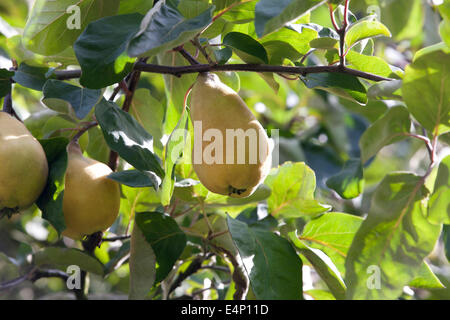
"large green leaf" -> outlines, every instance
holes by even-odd
[[[377,36],[382,36],[391,37],[390,32],[387,27],[380,22],[375,20],[362,20],[355,23],[350,26],[346,33],[345,38],[345,43],[349,48],[353,46],[358,42],[365,39]]]
[[[210,24],[212,20],[212,13],[215,7],[212,6],[196,17],[189,19],[180,14],[177,10],[170,6],[165,5],[163,0],[154,6],[145,17],[141,25],[141,29],[135,38],[131,42],[128,49],[129,55],[134,57],[143,55],[148,56],[152,56],[158,53],[172,49],[190,40],[200,31]]]
[[[104,272],[104,268],[100,261],[96,258],[80,250],[71,248],[53,247],[47,247],[33,254],[33,264],[37,266],[52,266],[62,268],[65,272],[65,268],[74,265],[79,266],[81,270],[94,273],[102,276]]]
[[[160,165],[160,161],[156,155],[151,151],[153,138],[145,129],[141,127],[137,121],[129,114],[121,110],[115,103],[106,101],[104,98],[95,108],[95,115],[102,129],[106,141],[111,149],[119,153],[119,155],[138,170],[147,171],[151,171],[163,178],[164,172]]]
[[[429,264],[424,261],[421,266],[417,275],[413,280],[409,282],[408,286],[409,286],[417,288],[430,289],[440,289],[444,288],[444,286],[439,279],[433,272],[430,267]]]
[[[77,118],[81,120],[85,118],[102,97],[102,90],[92,90],[72,85],[62,81],[50,79],[45,84],[43,87],[43,95],[42,102],[55,111],[63,112],[67,110],[71,113],[74,111]]]
[[[437,223],[441,223],[450,224],[450,156],[448,156],[442,160],[439,166],[433,192],[430,197],[428,205],[428,218],[430,222]]]
[[[383,59],[379,57],[374,56],[370,56],[358,53],[358,52],[351,50],[346,56],[347,63],[348,63],[350,68],[353,68],[365,72],[370,73],[384,77],[391,78],[398,78],[398,76],[387,62]]]
[[[237,32],[229,32],[224,38],[222,42],[225,45],[232,48],[241,59],[247,63],[266,64],[268,63],[268,58],[267,53],[264,47],[259,42],[248,35],[243,33]]]
[[[129,264],[130,274],[129,297],[130,300],[139,300],[145,298],[155,282],[156,272],[156,259],[155,254],[150,244],[147,242],[141,229],[139,229],[136,224],[132,231]]]
[[[381,9],[380,15],[381,21],[390,30],[395,40],[410,39],[421,33],[423,27],[425,12],[422,1],[420,0],[397,0],[393,1],[385,1],[382,6],[377,7]]]
[[[152,96],[149,89],[142,88],[137,90],[136,89],[130,108],[129,112],[139,123],[143,128],[153,136],[153,147],[156,154],[162,158],[163,146],[161,142],[163,135],[163,128],[165,112],[164,104],[156,99]]]
[[[286,299],[293,300],[302,299],[302,263],[291,244],[285,239],[276,235],[270,231],[256,227],[250,227],[246,223],[233,219],[228,216],[227,219],[228,226],[232,239],[238,250],[243,261],[245,269],[248,275],[252,289],[257,299],[266,300],[279,300]]]
[[[144,15],[153,7],[154,1],[155,0],[120,0],[120,5],[119,7],[118,14],[139,13]]]
[[[50,0],[36,0],[24,31],[23,40],[26,47],[32,51],[44,55],[49,55],[56,54],[71,46],[81,33],[88,23],[103,17],[115,14],[118,8],[119,0],[60,0],[56,1]],[[76,25],[77,19],[79,19],[80,25]]]
[[[287,23],[307,13],[312,9],[324,3],[326,1],[318,0],[281,0],[277,1],[267,0],[261,0],[256,4],[255,11],[255,29],[258,36],[261,37],[274,31],[282,27]]]
[[[139,30],[141,20],[144,19],[142,15],[136,13],[132,14],[107,17],[90,23],[74,44],[74,50],[82,70],[82,75],[80,79],[80,83],[89,88],[102,88],[120,81],[131,71],[133,67],[134,59],[127,56],[126,52],[129,42]]]
[[[358,157],[358,159],[351,159],[346,162],[341,172],[329,178],[326,182],[327,186],[332,189],[336,191],[342,198],[346,199],[350,199],[354,198],[358,196],[363,192],[364,185],[363,171],[361,161]]]
[[[183,251],[186,245],[187,238],[174,219],[169,216],[159,212],[147,212],[143,213],[137,213],[135,220],[137,225],[142,232],[146,240],[151,246],[155,254],[157,265],[155,282],[159,282],[163,280],[172,269],[173,266]]]
[[[161,180],[156,174],[150,171],[128,170],[124,170],[126,171],[114,172],[107,176],[109,178],[127,186],[140,188],[145,187],[152,187],[156,190],[158,190]]]
[[[265,184],[271,188],[272,192],[267,201],[270,214],[277,218],[280,217],[299,217],[303,215],[315,215],[329,210],[330,206],[321,204],[313,198],[316,186],[316,181],[314,171],[309,168],[305,163],[301,162],[296,163],[286,162],[276,169],[273,169],[265,181]]]
[[[343,280],[336,267],[327,255],[326,255],[321,251],[319,249],[311,248],[301,241],[299,239],[295,231],[291,231],[288,235],[293,244],[296,246],[298,251],[309,261],[321,278],[326,284],[335,298],[341,300],[345,299],[345,294],[346,288]]]
[[[166,174],[163,180],[161,188],[161,202],[163,206],[169,205],[171,200],[175,185],[175,180],[174,176],[175,166],[177,162],[181,157],[188,139],[187,132],[186,128],[188,124],[189,115],[186,109],[183,112],[179,122],[171,134],[167,143],[166,150],[164,168]]]
[[[236,5],[229,9],[220,17],[226,20],[236,24],[247,23],[254,20],[255,14],[255,9],[256,1],[247,1],[249,2],[241,1],[243,2]],[[228,3],[227,5],[228,7],[232,4]],[[215,4],[218,10],[217,4]],[[230,0],[225,1],[231,2]],[[213,3],[214,5],[214,0]]]
[[[403,287],[417,276],[424,259],[433,249],[441,231],[441,226],[431,224],[424,216],[425,207],[424,200],[427,196],[428,192],[424,186],[422,177],[407,173],[394,173],[385,177],[375,191],[372,200],[370,212],[355,235],[347,256],[346,269],[347,299],[396,299],[401,294]]]
[[[67,155],[66,148],[68,141],[66,138],[60,137],[40,141],[46,154],[49,167],[49,175],[47,184],[44,190],[36,202],[36,203],[42,212],[42,217],[51,223],[58,233],[60,233],[66,229],[66,226],[62,209],[63,209],[64,179],[65,173],[67,166]]]
[[[50,68],[42,67],[37,67],[28,65],[25,63],[21,63],[18,69],[12,78],[13,80],[24,87],[39,91],[42,91],[42,89],[47,80],[47,74]]]
[[[306,224],[299,238],[303,242],[313,248],[319,249],[329,256],[343,277],[345,274],[345,260],[349,248],[357,231],[364,219],[353,215],[342,213],[330,212],[312,220]]]
[[[385,146],[401,140],[407,137],[407,134],[410,130],[411,123],[408,110],[402,106],[397,106],[390,109],[386,114],[371,125],[363,134],[360,140],[361,157],[362,163],[366,163],[371,157],[375,155]]]
[[[347,99],[357,102],[363,105],[367,103],[367,90],[357,77],[348,74],[340,73],[311,73],[302,78],[302,80],[307,87],[311,89],[314,88],[321,89],[341,97]]]
[[[450,50],[445,46],[439,44],[432,47],[425,48],[416,53],[413,63],[406,68],[402,89],[404,101],[410,111],[420,124],[435,135],[444,133],[450,131]]]

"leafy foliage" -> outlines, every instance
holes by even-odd
[[[450,95],[450,15],[449,0],[437,5],[421,0],[371,1],[351,1],[344,20],[346,1],[304,0],[109,0],[37,0],[29,9],[24,1],[4,0],[0,6],[0,100],[4,100],[4,110],[23,120],[30,133],[40,141],[49,162],[48,183],[35,204],[10,220],[0,219],[0,284],[20,276],[22,270],[68,273],[68,266],[77,265],[91,276],[76,298],[86,293],[93,297],[119,298],[140,299],[312,299],[316,300],[449,298],[450,275],[444,271],[450,253],[449,161]],[[239,199],[213,193],[200,183],[191,161],[194,129],[189,118],[189,91],[199,72],[216,72],[224,83],[237,92],[269,134],[273,160],[271,172],[251,196]],[[121,184],[120,216],[103,236],[104,241],[92,248],[93,234],[80,243],[60,238],[66,227],[62,203],[67,162],[66,147],[70,139],[78,139],[84,155],[109,165],[115,171],[107,177]],[[60,297],[65,288],[60,279],[50,278],[36,286],[25,284],[37,298]],[[6,292],[6,298],[20,298],[19,288]],[[413,293],[403,287],[421,288]]]

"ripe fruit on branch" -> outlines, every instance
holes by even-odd
[[[22,123],[5,112],[0,112],[0,218],[4,215],[11,215],[29,207],[34,203],[42,192],[47,182],[48,174],[48,165],[45,153],[40,143],[36,140]]]
[[[118,216],[120,205],[120,188],[118,183],[106,177],[113,172],[108,166],[95,160],[84,157],[77,142],[72,141],[67,147],[68,155],[68,165],[65,176],[65,185],[63,201],[63,210],[65,219],[66,227],[62,234],[75,240],[82,239],[84,236],[108,229],[114,222]]]
[[[271,157],[268,137],[263,128],[238,94],[229,87],[221,82],[217,75],[210,73],[201,73],[198,77],[193,87],[191,95],[190,113],[192,122],[194,126],[194,138],[193,167],[201,183],[212,192],[238,198],[250,196],[267,175],[271,165]]]

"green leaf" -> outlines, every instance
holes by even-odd
[[[127,262],[123,259],[129,254],[130,254],[130,241],[123,240],[125,241],[123,243],[117,251],[111,258],[104,266],[104,274],[107,275],[109,274],[118,268],[125,262]]]
[[[153,146],[155,153],[162,158],[163,147],[161,140],[163,136],[163,128],[165,112],[164,104],[153,97],[148,89],[141,88],[135,91],[132,103],[129,112],[139,123],[144,129],[152,135],[153,139]]]
[[[291,241],[296,246],[298,250],[312,265],[321,278],[326,284],[335,298],[341,300],[345,299],[345,294],[346,288],[343,280],[335,266],[328,256],[327,256],[322,252],[320,250],[309,247],[299,240],[294,230],[288,234]]]
[[[272,170],[264,183],[273,190],[267,201],[270,214],[277,218],[281,217],[290,218],[299,217],[305,215],[314,215],[328,211],[331,207],[321,204],[316,200],[314,200],[314,194],[316,186],[316,181],[314,172],[303,162],[294,163],[290,162],[286,162],[281,166]]]
[[[439,32],[443,41],[445,42],[448,47],[450,47],[450,19],[443,19],[445,20],[441,21],[439,29]]]
[[[445,288],[444,286],[439,279],[433,272],[428,264],[424,261],[421,266],[419,270],[418,274],[408,285],[415,288],[430,289],[440,289]]]
[[[161,204],[164,206],[169,205],[171,200],[174,189],[175,184],[175,180],[174,176],[175,172],[175,166],[177,162],[181,157],[186,143],[188,138],[187,133],[188,133],[187,129],[189,114],[185,108],[177,125],[174,130],[169,137],[166,148],[165,162],[164,165],[165,175],[161,187]]]
[[[212,0],[212,2],[215,6],[217,11],[221,11],[226,8],[229,7],[234,4],[241,1],[242,0]]]
[[[352,50],[347,53],[346,58],[350,68],[357,69],[357,70],[377,75],[388,78],[398,78],[398,76],[393,70],[389,64],[383,59],[379,57],[373,56],[368,56]]]
[[[378,36],[382,36],[391,37],[391,34],[388,28],[380,22],[376,20],[362,20],[351,25],[349,29],[347,30],[345,38],[345,43],[348,48],[350,48],[360,41],[364,39],[370,38]]]
[[[141,21],[144,17],[140,14],[134,13],[135,14],[122,15],[107,17],[90,23],[74,44],[74,50],[81,67],[82,73],[80,82],[83,86],[96,89],[102,88],[120,81],[132,70],[135,59],[128,57],[126,51],[129,43],[139,30]]]
[[[46,220],[50,222],[59,234],[66,229],[65,221],[62,209],[63,207],[64,181],[65,172],[67,167],[67,156],[66,147],[68,143],[68,139],[61,137],[44,140],[39,140],[46,154],[49,168],[49,175],[47,184],[44,190],[36,202],[37,205],[42,212],[42,217]]]
[[[388,27],[395,40],[411,39],[421,32],[423,27],[424,21],[425,11],[421,0],[396,0],[383,3],[383,5],[378,7],[381,9],[380,16],[381,22]]]
[[[402,87],[403,97],[409,110],[419,123],[435,135],[450,132],[450,51],[438,45],[418,51],[412,63],[406,69]]]
[[[10,258],[2,252],[0,252],[0,279],[1,283],[12,280],[20,276],[20,268],[17,262],[11,258]]]
[[[47,76],[46,75],[49,69],[44,67],[36,67],[27,65],[26,63],[20,64],[18,69],[15,73],[12,79],[19,84],[27,88],[34,89],[32,90],[42,91],[42,89],[47,80]]]
[[[205,206],[211,207],[234,206],[240,206],[265,200],[270,196],[271,192],[270,188],[264,184],[260,184],[253,194],[248,197],[244,198],[234,198],[227,196],[216,194],[217,193],[207,192],[205,199]]]
[[[7,94],[11,92],[11,77],[15,76],[14,75],[14,72],[6,70],[7,69],[0,69],[0,99],[7,95]]]
[[[42,89],[43,91],[43,95],[42,102],[55,111],[63,112],[67,110],[71,113],[74,111],[77,118],[81,120],[85,118],[102,97],[102,90],[92,90],[72,85],[62,81],[50,79],[45,84]]]
[[[103,17],[115,14],[118,8],[119,0],[60,0],[56,1],[48,0],[36,0],[24,31],[23,40],[26,47],[32,51],[43,55],[47,55],[57,54],[73,44],[88,23]],[[80,25],[76,26],[77,18],[79,19]],[[77,11],[79,9],[79,16]]]
[[[313,300],[336,300],[334,296],[329,292],[324,290],[316,289],[311,289],[304,292],[304,295],[310,296]]]
[[[302,299],[302,262],[289,242],[285,239],[269,231],[255,227],[249,227],[246,223],[233,219],[228,216],[227,221],[228,226],[232,239],[238,250],[243,261],[245,269],[250,281],[250,284],[257,299],[266,300],[281,300],[285,299],[294,300]]]
[[[384,116],[373,123],[362,135],[360,141],[361,157],[362,163],[366,163],[370,158],[378,153],[383,147],[406,138],[410,130],[411,123],[408,110],[402,106],[395,106],[387,111]]]
[[[232,56],[233,52],[231,48],[227,47],[224,48],[219,50],[215,50],[214,53],[214,55],[218,64],[221,65],[225,64]]]
[[[121,15],[123,14],[138,13],[145,15],[153,6],[154,2],[153,0],[120,0],[120,6],[119,4],[118,14]]]
[[[143,233],[146,240],[151,246],[154,252],[158,266],[156,272],[156,283],[164,280],[183,251],[186,245],[187,238],[174,219],[160,212],[136,213],[136,224]]]
[[[368,90],[368,95],[369,99],[386,100],[402,100],[401,90],[402,84],[402,80],[392,80],[390,81],[383,81],[373,84]]]
[[[229,32],[224,38],[222,42],[225,46],[231,47],[242,60],[247,63],[266,64],[268,63],[268,58],[267,53],[263,45],[262,45],[256,40],[246,34],[238,32]]]
[[[299,238],[302,242],[307,244],[309,247],[321,250],[330,258],[343,277],[345,274],[345,258],[355,235],[364,220],[360,217],[344,213],[330,212],[313,219],[306,224]]]
[[[284,43],[280,49],[276,50],[273,48],[270,49],[270,55],[276,54],[282,56],[283,54],[287,57],[293,55],[292,51],[294,50],[298,53],[302,55],[306,54],[311,48],[309,43],[314,39],[317,38],[322,31],[325,30],[323,27],[311,23],[309,24],[290,24],[284,27],[277,31],[266,36],[261,40],[262,44],[266,47],[268,43],[272,43],[273,42],[277,43],[282,42]],[[284,53],[281,51],[284,47],[288,52]],[[269,58],[272,60],[272,57]]]
[[[182,0],[184,1],[179,1],[178,6],[177,4],[176,8],[179,12],[183,16],[188,19],[195,18],[210,7],[209,1],[203,0]]]
[[[151,151],[153,137],[143,128],[139,124],[131,115],[121,110],[115,103],[109,102],[104,99],[96,105],[95,114],[98,121],[101,127],[106,141],[109,147],[116,152],[129,163],[139,170],[144,171],[151,171],[163,178],[164,172],[160,165],[160,161],[156,155]]]
[[[309,74],[301,79],[308,88],[321,89],[346,99],[351,100],[363,105],[368,102],[366,89],[357,77],[342,73],[318,73],[314,74]]]
[[[109,178],[127,186],[132,187],[138,188],[145,187],[152,187],[157,191],[162,180],[153,172],[149,171],[129,170],[125,170],[127,171],[114,172],[107,176]]]
[[[374,192],[370,212],[355,235],[346,260],[346,269],[347,299],[397,299],[404,287],[417,276],[424,259],[433,249],[441,231],[441,226],[434,225],[428,222],[424,215],[425,205],[423,201],[427,196],[428,192],[424,186],[422,177],[407,173],[394,173],[386,176]]]
[[[196,17],[188,19],[181,15],[178,11],[171,7],[166,5],[161,1],[156,4],[147,14],[142,22],[141,29],[136,36],[131,42],[128,49],[128,54],[133,57],[144,55],[147,56],[152,56],[158,53],[172,49],[192,39],[198,32],[202,30],[211,23],[214,6],[212,6]]]
[[[291,60],[293,62],[298,61],[303,55],[297,51],[294,47],[288,43],[281,41],[269,41],[263,43],[263,45],[268,54],[269,58],[269,64],[274,65],[283,65],[284,60],[287,59]]]
[[[428,204],[428,220],[433,223],[439,224],[441,223],[450,224],[450,156],[448,156],[442,160],[439,166],[433,192],[430,197]]]
[[[136,224],[132,231],[129,263],[130,273],[129,296],[129,300],[139,300],[145,298],[155,282],[156,274],[156,257],[151,245],[147,242],[141,229],[139,229]]]
[[[445,248],[445,254],[447,258],[447,261],[450,261],[450,225],[444,225],[443,230],[443,240]]]
[[[287,23],[302,16],[315,8],[326,2],[327,1],[315,0],[281,0],[277,1],[267,0],[261,0],[256,4],[255,11],[255,29],[258,37],[262,37],[282,27]]]
[[[256,1],[250,1],[246,2],[243,2],[236,5],[224,13],[221,17],[225,20],[231,22],[235,24],[241,24],[250,22],[254,20],[255,14],[255,9]],[[215,8],[218,9],[217,3]],[[231,4],[227,4],[228,8]],[[214,5],[214,0],[213,3]]]
[[[362,165],[360,159],[349,159],[344,165],[342,171],[335,175],[331,177],[326,181],[326,185],[330,188],[334,190],[344,199],[352,199],[358,196],[363,192],[364,186],[363,170]]]
[[[64,68],[70,65],[74,65],[78,64],[77,60],[72,47],[69,47],[63,51],[57,54],[49,56],[44,56],[36,54],[25,48],[23,44],[21,35],[17,35],[6,39],[6,45],[8,49],[8,52],[12,58],[16,59],[20,63],[24,62],[29,64],[38,66],[46,64],[55,63],[61,68]]]
[[[104,272],[104,268],[100,261],[96,258],[78,249],[57,247],[47,247],[33,254],[33,264],[37,266],[55,266],[64,270],[71,265],[75,265],[80,267],[80,269],[89,272],[102,276],[103,276]]]
[[[97,126],[88,130],[88,144],[85,151],[89,157],[96,160],[107,164],[109,160],[110,150],[104,138],[101,128]]]

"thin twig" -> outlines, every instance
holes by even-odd
[[[77,134],[72,138],[72,141],[78,141],[81,136],[90,129],[98,125],[98,123],[97,121],[93,121],[88,123],[83,127],[83,128],[79,130]]]
[[[200,64],[194,57],[181,46],[175,49],[174,50],[179,52],[191,65],[196,65]]]

